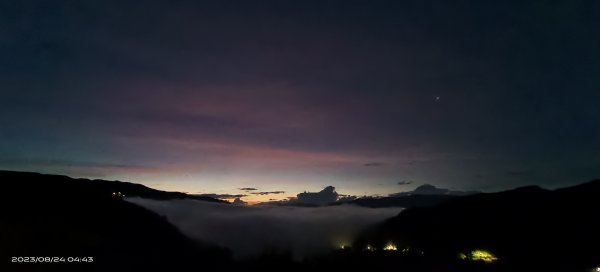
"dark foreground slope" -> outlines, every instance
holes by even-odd
[[[0,171],[1,194],[0,203],[0,271],[179,271],[194,268],[206,269],[222,265],[228,261],[227,253],[220,249],[201,245],[188,239],[162,217],[152,212],[123,200],[111,193],[116,191],[125,194],[161,199],[180,198],[183,194],[162,192],[133,184],[104,181],[77,180],[62,176]],[[12,263],[12,257],[64,257],[65,263]],[[93,257],[93,262],[89,264],[90,258],[83,257]],[[73,256],[80,259],[67,259]]]
[[[550,191],[535,187],[526,187],[498,193],[480,194],[453,199],[436,206],[408,209],[366,233],[355,244],[355,248],[363,248],[370,244],[377,248],[382,248],[387,243],[392,243],[401,251],[406,248],[406,253],[415,254],[430,264],[435,263],[449,271],[452,267],[459,268],[468,260],[458,260],[459,253],[467,254],[477,249],[483,249],[495,255],[499,259],[492,264],[484,264],[476,270],[505,271],[591,271],[592,267],[600,266],[600,179],[578,186]]]

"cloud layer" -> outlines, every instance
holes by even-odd
[[[222,204],[216,204],[190,200],[159,201],[139,198],[129,198],[128,201],[147,208],[167,217],[168,220],[179,228],[187,235],[195,239],[216,244],[231,249],[237,258],[253,257],[260,254],[266,249],[291,250],[295,258],[299,258],[327,252],[344,244],[349,244],[358,232],[371,225],[396,215],[401,209],[397,208],[373,209],[347,205],[312,208],[283,206],[241,206]]]

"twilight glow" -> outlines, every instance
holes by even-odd
[[[514,14],[502,8],[502,3],[475,5],[457,11],[442,3],[435,10],[400,1],[350,2],[342,6],[302,1],[253,5],[247,2],[202,4],[195,1],[138,5],[129,1],[103,1],[90,10],[91,3],[51,4],[24,12],[13,12],[25,8],[20,0],[0,10],[0,156],[0,168],[137,182],[158,189],[191,193],[244,195],[242,199],[250,203],[286,199],[304,191],[318,191],[331,184],[342,195],[385,195],[408,190],[425,183],[453,189],[489,191],[536,183],[552,188],[577,183],[600,176],[600,94],[596,28],[574,9],[516,28],[511,25],[538,19],[537,8]]]

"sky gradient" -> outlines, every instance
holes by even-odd
[[[331,184],[343,195],[384,195],[408,190],[425,183],[453,189],[491,191],[532,184],[553,187],[569,185],[600,177],[600,20],[598,1],[502,1],[494,4],[477,1],[292,1],[149,1],[108,1],[85,2],[77,1],[12,1],[0,5],[0,168],[139,182],[154,188],[192,193],[247,194],[249,202],[287,198],[303,191],[318,191]],[[253,192],[282,191],[286,193],[253,195],[243,187],[257,188]]]

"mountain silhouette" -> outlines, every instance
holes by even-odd
[[[536,186],[532,186],[496,193],[484,193],[450,199],[435,206],[406,209],[397,216],[365,232],[355,243],[355,247],[362,248],[368,244],[379,248],[391,242],[400,247],[422,252],[433,260],[457,260],[456,255],[476,249],[484,249],[494,253],[499,259],[496,268],[500,271],[507,269],[522,271],[588,271],[593,267],[600,265],[600,218],[598,218],[598,199],[600,199],[600,179],[580,185],[556,190],[546,190]]]
[[[0,271],[162,271],[181,270],[191,267],[197,267],[199,262],[206,268],[217,266],[229,262],[228,252],[222,249],[190,240],[162,217],[148,210],[123,200],[121,196],[112,193],[119,192],[126,195],[158,199],[168,199],[189,198],[185,194],[164,192],[129,183],[97,180],[73,179],[63,176],[4,171],[0,171],[2,194],[0,198],[0,255],[3,259],[0,263]],[[64,257],[65,263],[12,263],[10,261],[12,257]],[[67,263],[67,257],[78,257],[80,263]],[[82,263],[84,257],[93,257],[93,263]],[[218,201],[213,199],[200,198],[201,200]]]
[[[107,195],[118,194],[121,196],[136,197],[140,197],[158,200],[187,199],[224,203],[229,202],[205,196],[194,195],[178,192],[169,192],[152,189],[140,184],[118,181],[80,179],[76,179],[60,175],[54,175],[26,172],[4,171],[0,170],[0,177],[9,183],[4,184],[6,189],[17,190],[21,190],[27,194],[33,194],[38,193],[43,194],[46,188],[48,193],[55,191],[58,186],[68,190],[79,190],[80,193],[103,196]],[[14,182],[10,182],[12,180],[19,180]]]
[[[436,205],[446,201],[458,197],[451,195],[403,195],[401,196],[377,197],[364,197],[352,200],[334,203],[334,205],[351,204],[360,206],[373,208],[396,207],[410,208],[419,207],[424,207]]]
[[[122,196],[136,196],[161,200],[188,199],[216,202],[222,201],[179,193],[164,192],[125,182],[79,179],[62,176],[6,171],[0,171],[1,193],[0,204],[0,271],[210,271],[214,270],[283,271],[331,270],[374,271],[384,270],[419,271],[589,271],[600,265],[600,222],[597,203],[600,196],[600,180],[562,189],[546,190],[534,185],[496,193],[482,193],[465,196],[416,194],[380,199],[377,205],[389,201],[409,207],[397,215],[364,231],[351,245],[324,255],[300,261],[293,261],[291,252],[281,249],[273,249],[254,259],[234,260],[228,250],[186,237],[163,217],[153,212],[124,200]],[[93,263],[11,263],[12,257],[73,257],[81,259],[93,256]],[[468,254],[486,257],[491,263],[475,259]]]
[[[424,207],[436,205],[451,199],[461,196],[476,194],[481,192],[475,191],[455,191],[438,187],[428,184],[423,184],[411,191],[403,192],[392,194],[386,197],[363,197],[346,201],[339,201],[333,204],[352,204],[371,208],[394,207],[414,208],[415,207]]]

